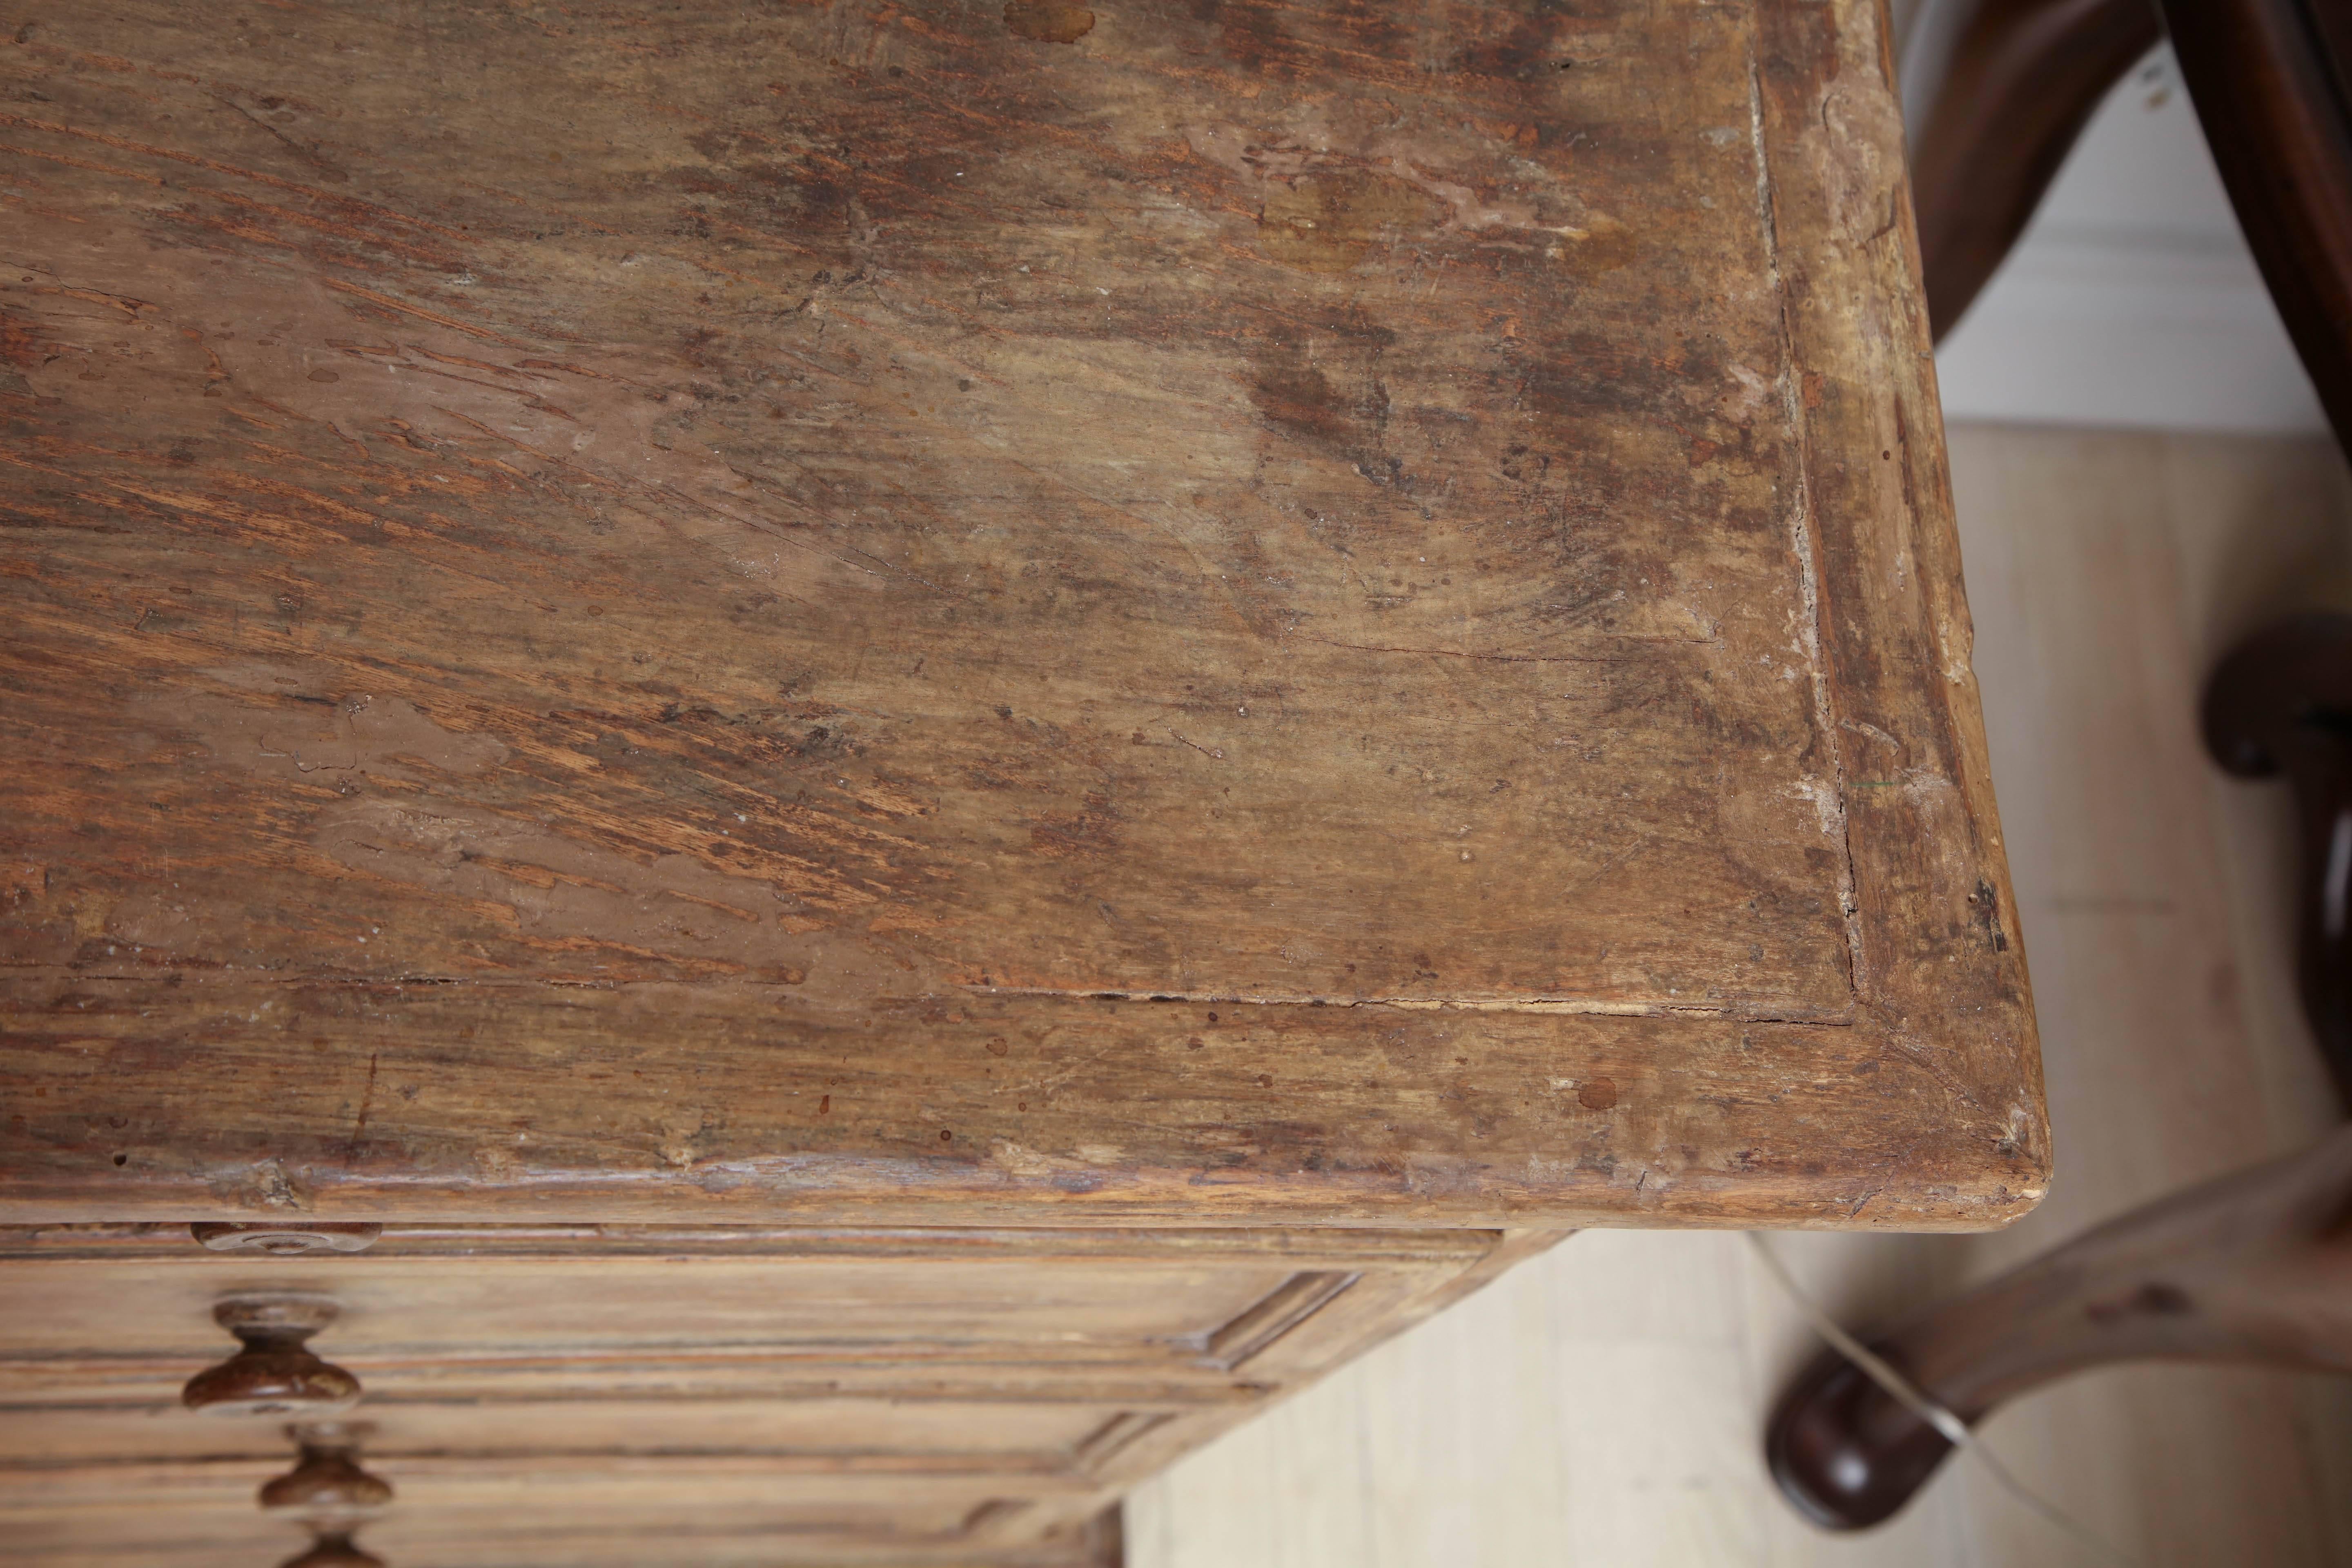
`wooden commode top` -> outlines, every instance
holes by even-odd
[[[360,1540],[322,1524],[315,1563],[1105,1564],[1122,1489],[1221,1427],[1580,1225],[1990,1227],[2038,1201],[2050,1159],[2029,987],[1985,761],[1884,16],[1873,0],[1169,0],[539,4],[27,0],[0,37],[0,1378],[28,1431],[0,1462],[0,1521],[35,1557],[221,1568],[287,1546],[252,1499],[289,1462],[284,1424],[363,1384],[367,1467],[399,1495]],[[310,1349],[221,1304],[316,1298],[338,1314]]]

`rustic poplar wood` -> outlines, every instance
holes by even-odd
[[[255,8],[36,4],[7,46],[7,599],[8,1072],[21,1084],[0,1204],[21,1219],[281,1209],[331,1217],[1344,1217],[1984,1225],[2032,1203],[2046,1165],[2028,1000],[1983,760],[1883,35],[1872,5],[1135,5],[1042,43],[987,6]]]
[[[1297,0],[590,5],[34,0],[0,49],[0,1072],[6,1075],[0,1396],[72,1449],[0,1461],[41,1552],[225,1563],[247,1549],[255,1449],[125,1423],[221,1357],[220,1291],[322,1289],[343,1308],[316,1348],[364,1382],[369,1457],[401,1499],[361,1543],[398,1568],[494,1560],[1108,1563],[1107,1504],[1168,1458],[1580,1224],[1990,1226],[2038,1201],[2049,1163],[2030,999],[1983,754],[1883,21],[1874,4]],[[276,1257],[226,1226],[273,1221],[321,1248]],[[740,1436],[692,1445],[698,1413],[741,1406]]]
[[[1101,1519],[1126,1489],[1262,1405],[1424,1317],[1559,1235],[1461,1230],[760,1231],[393,1225],[368,1253],[291,1259],[209,1252],[171,1226],[0,1228],[0,1531],[16,1559],[82,1564],[268,1563],[284,1527],[255,1506],[257,1489],[289,1469],[287,1424],[185,1410],[179,1384],[220,1352],[207,1304],[299,1288],[341,1306],[317,1342],[365,1380],[366,1396],[341,1428],[395,1496],[360,1542],[399,1568],[471,1563],[918,1562],[1070,1568],[1108,1560]]]

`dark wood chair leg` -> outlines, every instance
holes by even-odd
[[[2208,750],[2225,770],[2247,779],[2286,775],[2295,794],[2302,848],[2297,973],[2305,1012],[2347,1107],[2352,1109],[2352,616],[2315,612],[2279,623],[2246,641],[2223,660],[2208,688],[2201,719]]]
[[[2308,1151],[2145,1206],[1898,1328],[1873,1346],[1937,1402],[1973,1424],[2005,1400],[2077,1370],[2116,1361],[2153,1357],[2244,1361],[2352,1373],[2352,1126]],[[2157,0],[2242,226],[2340,440],[2352,436],[2352,7],[2299,0]],[[2156,38],[2149,0],[1983,0],[1915,158],[1915,194],[1933,324],[1938,335],[1955,322],[2008,251],[2101,95]],[[2311,615],[2280,624],[2242,646],[2219,668],[2204,700],[2204,736],[2218,762],[2240,776],[2286,775],[2296,794],[2303,845],[2298,974],[2305,1011],[2342,1095],[2352,1106],[2352,616]],[[1767,1429],[1767,1458],[1782,1491],[1803,1512],[1831,1529],[1874,1525],[1900,1509],[1951,1450],[1948,1438],[1840,1355],[1823,1355],[1786,1392]]]
[[[1872,1346],[1930,1396],[1971,1425],[2009,1399],[2063,1375],[2110,1362],[2151,1358],[2240,1361],[2352,1373],[2352,1124],[2303,1153],[2168,1197],[2116,1220],[1900,1327]],[[2215,760],[2240,777],[2286,776],[2295,791],[2303,842],[2298,978],[2306,1015],[2347,1103],[2352,1103],[2352,616],[2311,613],[2273,626],[2240,646],[2219,667],[2203,700],[2203,735]],[[1865,1528],[1898,1511],[1952,1450],[1948,1439],[1839,1354],[1822,1355],[1785,1394],[1767,1430],[1767,1457],[1779,1487],[1801,1512],[1829,1529]]]
[[[2338,440],[2352,448],[2352,8],[2336,0],[2159,0],[2183,78],[2250,248]]]
[[[2352,1373],[2352,1124],[2310,1150],[2168,1197],[2099,1227],[1976,1290],[1941,1304],[1875,1342],[1872,1347],[1937,1402],[1972,1425],[2007,1400],[2069,1373],[2111,1362],[2155,1358],[2244,1362]],[[1855,1529],[1879,1523],[1902,1508],[1952,1449],[1948,1440],[1834,1352],[1818,1360],[1785,1394],[1768,1428],[1767,1454],[1776,1482],[1802,1513],[1828,1529]]]
[[[2162,36],[2151,0],[1982,0],[1956,46],[1953,61],[1912,156],[1913,188],[1932,332],[1938,340],[1956,324],[2013,246],[2103,96]]]

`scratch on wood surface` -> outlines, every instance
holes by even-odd
[[[347,170],[299,142],[229,99],[215,93],[215,101],[230,110],[271,137],[331,179],[340,182],[347,181],[352,177]]]
[[[1482,652],[1432,647],[1388,647],[1346,642],[1327,637],[1309,636],[1307,640],[1352,651],[1402,655],[1462,658],[1503,663],[1614,665],[1627,662],[1623,658],[1612,656],[1541,655]],[[1694,639],[1651,639],[1655,640],[1690,640]]]
[[[1293,994],[1156,990],[1107,991],[973,984],[964,989],[993,996],[1029,996],[1091,1000],[1205,1004],[1276,1007],[1389,1008],[1419,1012],[1448,1012],[1638,1017],[1721,1017],[1750,1022],[1831,1027],[1851,1026],[1855,1017],[1849,1012],[1816,1013],[1776,1007],[1762,1003],[1693,1002],[1673,998],[1605,999],[1556,996],[1397,995]]]

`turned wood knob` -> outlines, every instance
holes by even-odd
[[[190,1409],[225,1415],[324,1416],[347,1409],[362,1396],[360,1381],[349,1372],[323,1361],[305,1348],[304,1342],[333,1321],[339,1309],[331,1298],[312,1293],[285,1292],[226,1298],[215,1306],[214,1318],[243,1345],[236,1354],[192,1378],[184,1388],[183,1402]]]
[[[258,1496],[260,1507],[273,1515],[300,1520],[321,1531],[346,1532],[387,1508],[394,1494],[391,1485],[361,1467],[356,1458],[363,1428],[341,1423],[313,1423],[289,1426],[289,1433],[299,1446],[299,1459],[293,1469],[262,1485]]]
[[[387,1568],[383,1560],[355,1546],[348,1531],[320,1533],[309,1549],[281,1564],[279,1568]]]
[[[229,1252],[257,1252],[276,1256],[299,1256],[320,1253],[352,1253],[364,1250],[382,1236],[383,1225],[371,1223],[294,1225],[202,1222],[190,1225],[192,1238],[208,1250]]]

